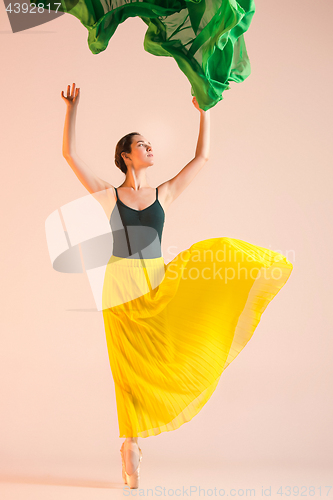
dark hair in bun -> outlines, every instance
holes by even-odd
[[[119,140],[116,146],[115,151],[115,163],[118,168],[125,174],[127,173],[127,167],[121,155],[122,152],[128,153],[132,153],[131,152],[132,137],[136,135],[142,135],[136,132],[133,132],[126,135]]]

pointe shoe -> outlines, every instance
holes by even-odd
[[[122,477],[125,484],[127,484],[126,475],[125,467],[124,452],[123,450],[125,442],[123,442],[123,443],[120,450],[122,461]]]
[[[141,449],[138,444],[139,454],[139,463],[137,469],[131,474],[127,474],[125,466],[124,469],[126,481],[126,482],[131,489],[135,489],[139,487],[140,473],[140,467],[142,459],[142,453]]]

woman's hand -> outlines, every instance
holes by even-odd
[[[199,110],[199,111],[205,113],[203,112],[205,111],[200,108],[195,96],[194,96],[192,100],[192,102],[196,109]]]
[[[80,88],[75,88],[75,83],[73,83],[72,86],[72,91],[69,84],[67,87],[67,97],[65,97],[64,93],[62,90],[61,94],[62,98],[66,101],[67,106],[73,107],[77,105],[79,101],[80,93]]]

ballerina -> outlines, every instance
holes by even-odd
[[[238,239],[224,237],[212,238],[197,242],[165,265],[161,250],[161,242],[166,212],[170,205],[190,184],[209,159],[210,141],[210,111],[201,110],[195,97],[192,101],[200,116],[199,134],[194,158],[181,169],[177,175],[154,188],[147,182],[147,169],[154,165],[154,150],[149,140],[136,131],[121,138],[115,147],[115,163],[125,176],[124,182],[117,188],[97,176],[77,155],[75,144],[75,123],[80,91],[74,84],[67,86],[67,95],[61,94],[67,106],[63,142],[63,155],[79,180],[101,204],[109,220],[114,237],[113,251],[107,266],[103,286],[103,315],[110,365],[115,386],[120,437],[125,437],[121,449],[123,481],[131,488],[138,488],[142,455],[138,439],[177,429],[196,415],[208,401],[216,388],[222,373],[250,340],[264,310],[288,279],[293,266],[282,254]]]

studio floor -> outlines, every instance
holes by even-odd
[[[192,498],[215,497],[267,497],[277,499],[287,497],[318,498],[333,499],[332,475],[328,468],[319,466],[299,464],[257,463],[220,463],[216,464],[182,463],[154,463],[148,459],[143,459],[141,469],[141,481],[139,490],[127,490],[121,481],[121,473],[120,464],[109,465],[103,464],[94,470],[81,471],[76,477],[56,477],[51,474],[38,477],[30,476],[2,477],[0,485],[0,500],[104,500],[136,496],[143,497],[181,497]]]

